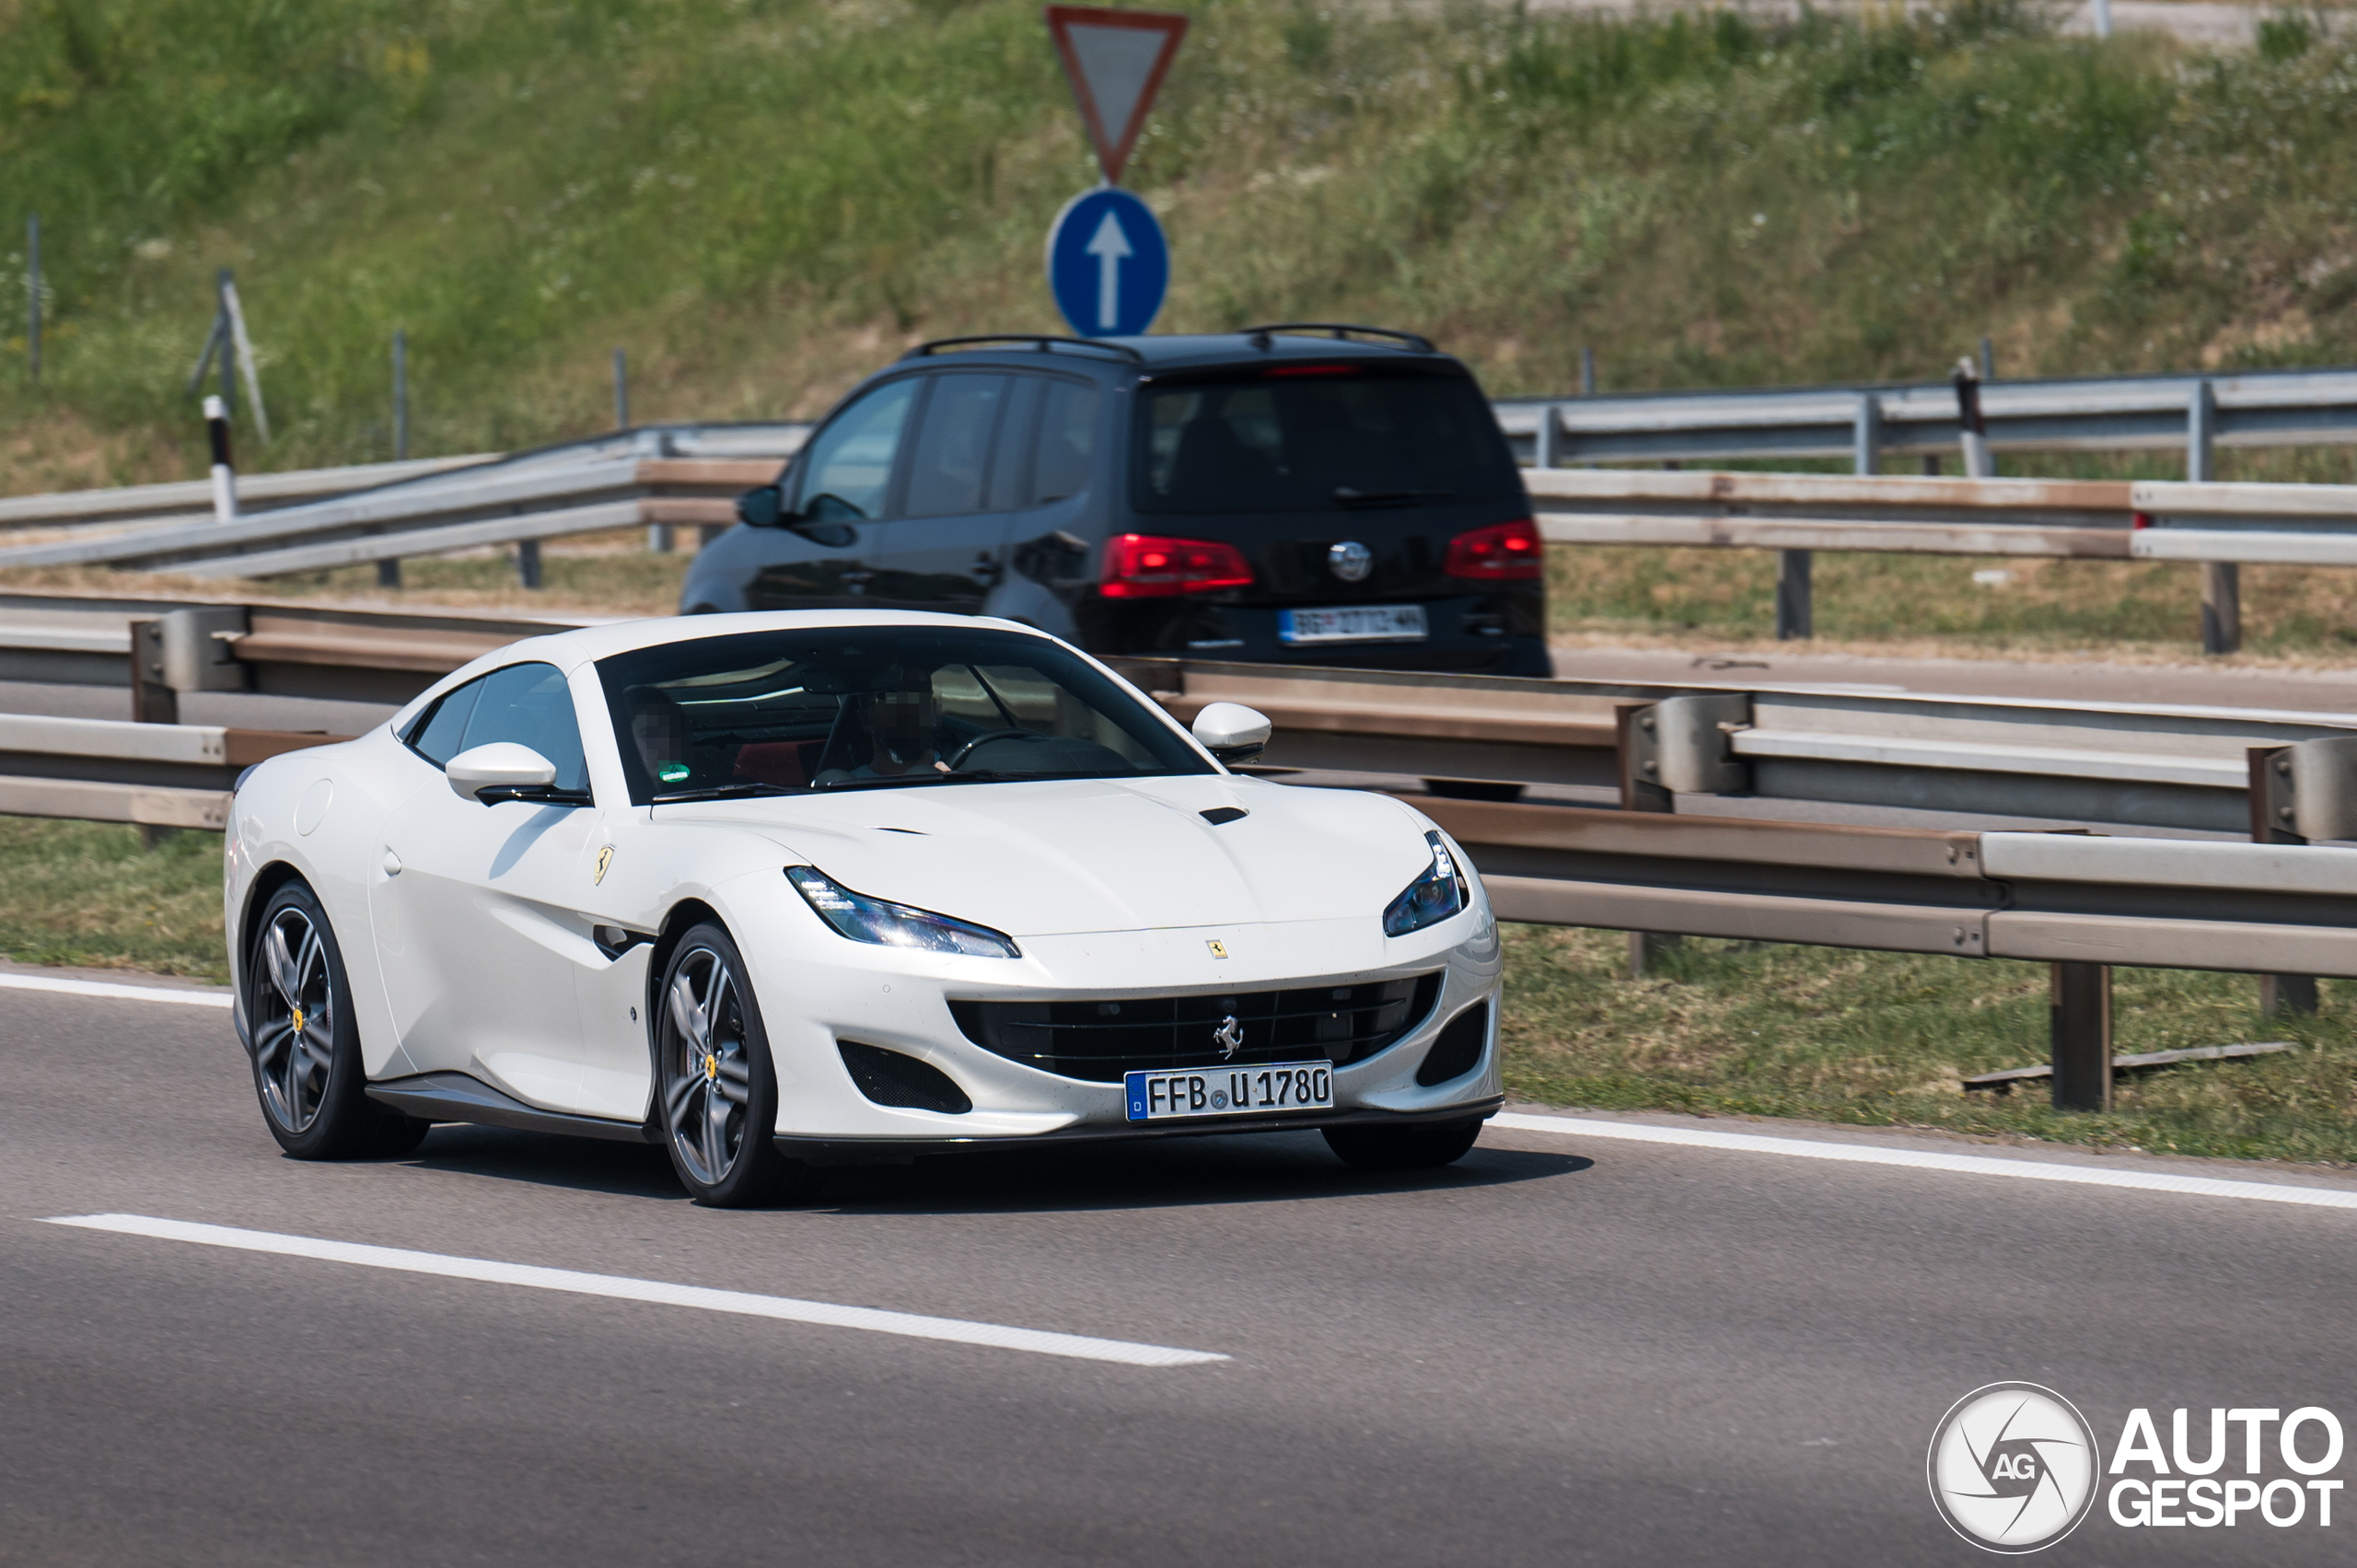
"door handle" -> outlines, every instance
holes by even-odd
[[[840,574],[839,580],[845,585],[859,586],[873,580],[877,574],[871,570],[848,570]]]
[[[382,858],[382,868],[388,877],[398,877],[403,868],[403,864],[396,853],[388,847]]]
[[[993,585],[1003,575],[1004,568],[988,551],[979,552],[971,569],[972,575],[980,582],[985,585]]]

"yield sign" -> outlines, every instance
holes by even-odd
[[[1168,67],[1189,26],[1189,17],[1179,14],[1129,11],[1090,6],[1051,5],[1045,7],[1046,18],[1108,183],[1118,183]]]

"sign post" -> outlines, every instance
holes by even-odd
[[[1148,205],[1118,184],[1189,23],[1186,16],[1051,4],[1045,16],[1105,181],[1066,204],[1050,231],[1046,257],[1048,282],[1060,310],[1076,334],[1120,336],[1143,333],[1159,312],[1168,281],[1168,251],[1159,225]]]

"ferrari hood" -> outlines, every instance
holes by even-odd
[[[874,791],[656,807],[656,822],[716,822],[762,834],[781,845],[781,865],[808,864],[854,891],[973,921],[1020,936],[1365,916],[1371,922],[1429,863],[1422,821],[1402,804],[1371,794],[1277,785],[1232,776],[1201,775],[1127,781],[1050,781]],[[1220,823],[1207,818],[1239,809],[1247,814]]]

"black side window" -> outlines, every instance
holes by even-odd
[[[966,515],[983,509],[984,481],[1008,380],[1002,375],[947,373],[934,377],[911,458],[902,515],[914,518]]]
[[[1041,389],[1049,383],[1035,375],[1012,377],[994,447],[985,500],[985,510],[996,513],[1010,510],[1025,505],[1032,419]]]
[[[555,765],[554,789],[586,791],[588,787],[586,759],[568,684],[556,667],[540,663],[515,665],[493,672],[478,682],[482,691],[466,723],[460,750],[499,741],[516,742],[532,749]]]
[[[420,722],[413,724],[407,738],[411,747],[436,767],[446,766],[449,760],[464,749],[461,738],[488,678],[479,678],[441,696]]]
[[[1073,496],[1086,488],[1092,466],[1097,423],[1097,390],[1093,385],[1059,380],[1050,382],[1039,425],[1030,502],[1039,504]]]

